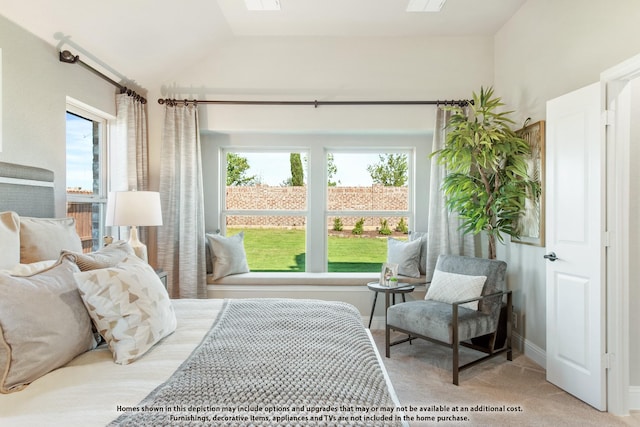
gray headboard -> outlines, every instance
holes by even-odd
[[[46,169],[3,162],[0,162],[0,211],[13,211],[22,216],[39,217],[55,217],[54,173]]]

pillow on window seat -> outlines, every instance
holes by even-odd
[[[226,276],[234,274],[247,273],[250,271],[247,263],[243,240],[244,236],[244,232],[240,232],[230,237],[226,237],[219,234],[213,234],[207,233],[206,236],[211,254],[213,281]]]
[[[421,275],[426,275],[427,255],[428,236],[427,232],[410,231],[409,236],[409,241],[414,241],[418,240],[421,241],[420,257],[419,266],[419,270]]]
[[[408,242],[389,237],[387,240],[387,262],[398,264],[398,274],[404,276],[416,278],[420,277],[419,265],[420,261],[420,251],[422,244],[421,240],[410,241]]]

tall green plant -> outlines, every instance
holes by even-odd
[[[304,186],[304,175],[302,162],[301,158],[300,153],[290,153],[291,184],[293,186]]]
[[[461,231],[476,234],[485,231],[488,237],[488,256],[493,260],[496,256],[496,240],[503,242],[502,234],[518,237],[516,222],[524,208],[526,194],[528,189],[535,195],[537,184],[528,178],[526,158],[531,153],[528,144],[509,127],[514,123],[508,116],[512,111],[502,112],[497,111],[504,105],[499,97],[494,97],[493,88],[481,89],[479,94],[473,93],[473,104],[469,106],[467,115],[464,107],[457,106],[445,107],[453,112],[447,124],[448,131],[444,147],[432,154],[437,156],[438,162],[446,167],[447,173],[442,185],[449,210],[457,212],[462,222]]]

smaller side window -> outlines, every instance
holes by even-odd
[[[106,158],[105,151],[106,119],[68,104],[66,118],[66,172],[67,194],[67,216],[75,218],[77,231],[81,239],[84,253],[100,249],[103,238],[104,222],[106,208]]]

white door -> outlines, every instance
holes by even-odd
[[[606,385],[603,361],[605,344],[604,249],[602,245],[604,186],[604,148],[601,131],[600,83],[597,83],[547,102],[546,165],[546,214],[547,350],[547,380],[599,410],[606,410]]]

